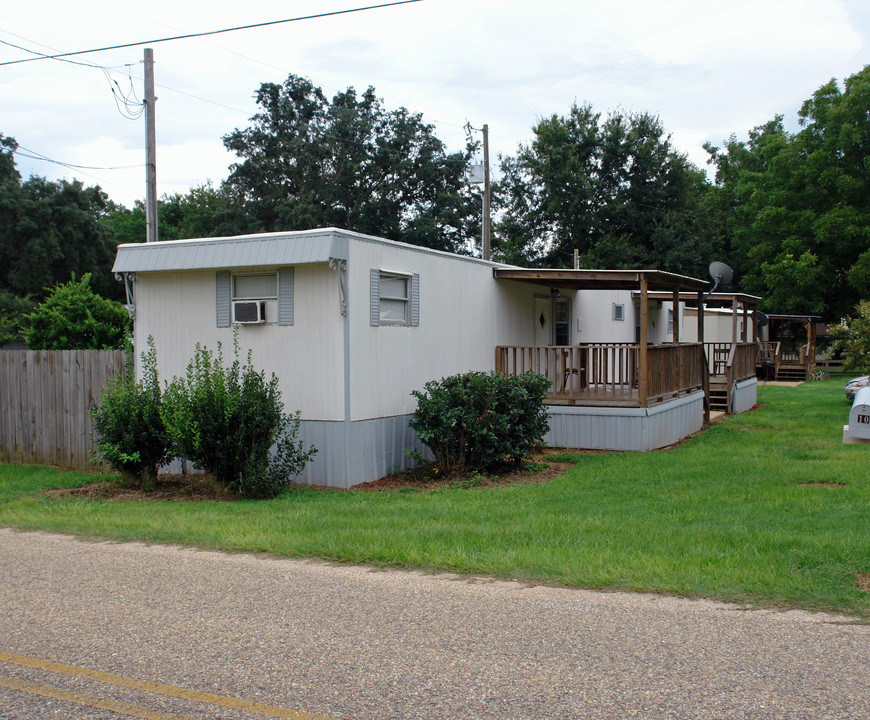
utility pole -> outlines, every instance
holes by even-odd
[[[144,98],[146,129],[146,242],[158,242],[158,224],[156,178],[156,135],[154,81],[153,50],[147,47],[144,51]]]
[[[483,260],[490,260],[490,178],[489,155],[488,132],[488,124],[484,124],[482,128],[483,142],[484,176],[483,210],[482,229],[482,256]]]
[[[490,231],[491,227],[490,212],[490,177],[488,131],[488,124],[484,124],[481,128],[473,128],[468,121],[465,126],[466,133],[469,143],[471,142],[471,131],[482,131],[483,141],[483,179],[482,237],[482,258],[490,261]],[[479,172],[480,165],[472,165],[470,180],[473,184],[480,184],[481,180]]]

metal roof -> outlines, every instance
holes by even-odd
[[[649,291],[658,290],[704,290],[709,285],[708,281],[658,270],[571,270],[494,268],[494,275],[496,279],[524,281],[548,286],[574,290],[587,289],[618,289],[635,290],[640,288],[641,279],[645,277]]]
[[[330,258],[347,259],[347,238],[332,230],[272,233],[218,238],[211,238],[119,245],[112,272],[135,272],[256,267],[327,262]]]

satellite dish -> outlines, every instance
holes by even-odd
[[[756,323],[759,328],[766,327],[769,323],[769,319],[767,315],[760,311],[755,310]]]
[[[709,272],[714,282],[713,288],[702,296],[705,298],[714,292],[720,284],[726,284],[730,283],[733,277],[733,271],[729,266],[722,262],[714,261],[709,265]]]
[[[733,272],[731,268],[723,262],[715,261],[709,265],[709,272],[717,287],[720,284],[729,284],[733,278]]]

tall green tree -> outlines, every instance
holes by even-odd
[[[421,115],[403,109],[387,110],[371,86],[359,96],[352,87],[328,100],[321,89],[306,79],[291,74],[283,84],[263,83],[255,95],[261,111],[252,118],[250,127],[235,130],[224,137],[225,146],[241,159],[232,166],[227,185],[264,231],[288,230],[335,226],[448,251],[465,251],[467,240],[474,235],[479,219],[478,199],[470,193],[466,175],[471,149],[450,154]]]
[[[604,117],[587,105],[574,105],[566,116],[556,115],[540,120],[533,129],[534,138],[529,145],[521,146],[516,156],[501,158],[502,180],[499,187],[505,210],[497,228],[496,250],[504,259],[523,264],[563,267],[572,265],[574,249],[579,250],[584,267],[630,268],[644,266],[692,274],[702,273],[718,249],[711,246],[707,207],[703,200],[706,189],[706,176],[674,148],[659,119],[648,114],[615,112]]]
[[[237,202],[226,185],[215,187],[210,181],[202,185],[193,187],[188,192],[165,195],[158,200],[158,239],[162,241],[193,238],[227,236],[257,232],[262,229],[256,220],[247,214],[241,203]],[[144,203],[136,201],[133,207],[113,206],[104,219],[104,225],[110,230],[115,244],[136,243],[144,242],[146,235],[146,219]]]
[[[116,251],[110,234],[100,221],[110,207],[108,196],[98,187],[85,187],[80,181],[50,181],[36,175],[23,182],[15,167],[13,153],[17,147],[14,140],[0,135],[0,288],[19,296],[30,294],[37,298],[44,297],[50,287],[74,274],[91,273],[95,291],[110,297],[120,297],[122,292],[110,272]]]
[[[732,137],[721,147],[706,146],[717,171],[714,205],[720,210],[721,225],[733,252],[743,290],[763,296],[762,309],[785,313],[819,313],[832,320],[842,317],[862,298],[870,297],[870,89],[870,65],[846,80],[842,88],[834,79],[822,86],[803,105],[798,116],[801,129],[793,134],[785,130],[782,115],[753,129],[745,142]]]

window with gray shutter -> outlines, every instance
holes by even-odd
[[[380,293],[380,271],[377,269],[371,269],[371,276],[370,301],[370,326],[380,326],[380,309],[379,305]]]
[[[419,274],[409,275],[382,271],[378,269],[371,269],[370,326],[419,326]]]
[[[293,325],[294,321],[294,306],[293,302],[294,282],[294,268],[292,266],[279,268],[278,273],[278,325],[286,326]]]
[[[218,271],[216,274],[216,327],[229,327],[231,323],[231,273],[228,271]]]
[[[413,274],[411,278],[411,302],[410,325],[414,327],[419,326],[419,314],[420,310],[419,303],[419,274]]]

